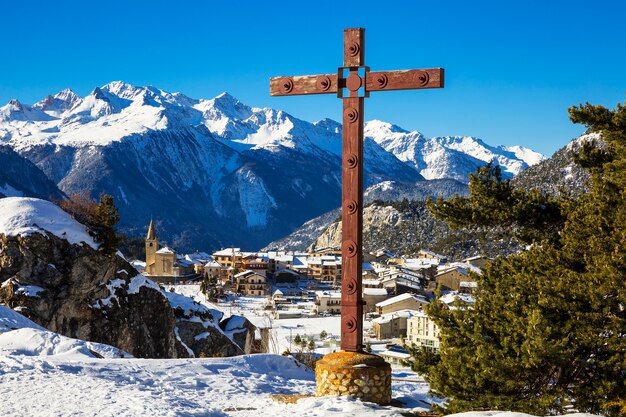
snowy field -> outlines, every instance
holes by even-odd
[[[0,416],[34,416],[38,417],[59,416],[253,416],[292,417],[317,416],[405,416],[409,413],[429,410],[431,400],[427,384],[415,380],[414,374],[396,368],[391,375],[394,406],[381,406],[346,397],[313,397],[315,383],[313,371],[297,363],[291,358],[273,354],[248,355],[228,358],[156,359],[118,358],[118,350],[110,346],[68,338],[44,329],[5,306],[0,307]],[[463,417],[523,417],[527,415],[516,413],[483,412],[479,413],[464,413]],[[294,403],[277,402],[271,395],[308,395]],[[306,328],[316,333],[326,322],[313,319],[316,324]]]
[[[49,357],[0,356],[0,416],[50,416],[73,415],[124,416],[317,416],[335,415],[382,416],[400,416],[407,408],[382,407],[373,404],[340,397],[304,398],[293,404],[284,404],[273,400],[269,394],[313,394],[315,385],[313,372],[295,364],[291,359],[277,355],[263,354],[226,358],[159,360],[135,359],[73,359]],[[394,397],[406,402],[405,407],[416,410],[426,410],[425,405],[419,400],[428,398],[426,385],[394,382]]]

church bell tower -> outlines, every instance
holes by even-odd
[[[146,273],[151,274],[155,264],[156,252],[158,249],[158,238],[156,234],[153,220],[151,219],[145,243],[146,255],[146,265],[145,269]]]

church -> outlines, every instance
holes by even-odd
[[[146,259],[145,274],[149,276],[174,276],[175,275],[176,252],[168,247],[166,246],[160,249],[159,248],[158,239],[152,218],[151,218],[145,243],[146,255]]]

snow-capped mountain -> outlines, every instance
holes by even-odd
[[[5,144],[35,164],[67,195],[89,192],[93,197],[105,192],[114,196],[120,211],[123,231],[139,236],[145,231],[150,217],[156,218],[161,238],[181,248],[212,248],[236,243],[245,248],[256,248],[292,231],[303,222],[340,205],[341,169],[341,124],[328,119],[311,124],[279,110],[249,107],[225,92],[210,100],[190,98],[180,93],[169,93],[154,87],[137,87],[120,81],[107,84],[82,97],[67,89],[29,106],[15,100],[0,108],[0,144]],[[432,178],[452,177],[462,179],[487,157],[467,156],[469,146],[440,145],[446,155],[454,153],[456,160],[468,164],[455,171],[452,163],[435,175],[441,159],[428,153],[417,133],[409,133],[393,126],[385,136],[382,122],[368,123],[368,137],[365,141],[365,185],[369,186],[384,181],[416,182],[423,179],[420,170]],[[512,151],[502,151],[502,162],[511,173],[523,169],[527,164]],[[402,139],[420,153],[400,152]],[[419,157],[428,165],[412,164]],[[498,148],[483,146],[495,155]],[[523,156],[527,150],[520,148],[517,153]]]
[[[451,136],[428,138],[417,131],[409,132],[395,125],[377,120],[367,122],[365,129],[365,136],[372,139],[386,150],[414,168],[426,179],[433,179],[450,178],[467,183],[469,173],[473,172],[479,167],[493,160],[501,166],[504,178],[509,178],[518,174],[523,170],[544,160],[544,156],[527,148],[516,146],[509,147],[501,146],[494,147],[486,144],[481,139],[469,136]]]

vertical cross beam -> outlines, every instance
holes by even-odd
[[[338,97],[343,98],[342,191],[342,285],[341,348],[346,351],[359,352],[363,350],[363,307],[362,290],[363,160],[364,98],[369,96],[370,92],[418,89],[444,88],[444,69],[439,68],[370,72],[365,63],[365,49],[364,28],[344,29],[344,66],[340,67],[337,74],[324,74],[300,76],[283,76],[270,78],[270,95],[281,96],[337,93]],[[344,90],[348,90],[348,95],[344,94]]]
[[[349,75],[346,80],[346,85],[349,91],[349,97],[343,97],[343,110],[342,187],[342,287],[341,306],[342,310],[341,329],[341,350],[357,352],[363,350],[363,323],[362,272],[363,173],[364,97],[358,97],[358,89],[366,83],[358,74],[358,67],[364,66],[364,29],[357,28],[344,30],[344,67],[348,67]]]

